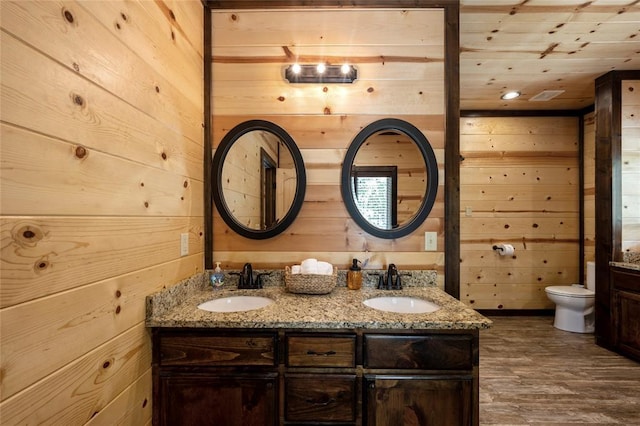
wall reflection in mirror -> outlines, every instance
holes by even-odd
[[[301,156],[291,137],[281,128],[272,123],[258,120],[243,123],[230,131],[220,144],[214,156],[213,173],[219,175],[214,177],[214,201],[223,219],[233,229],[242,235],[252,238],[262,239],[276,235],[289,225],[297,213],[304,197],[305,174]]]
[[[364,128],[354,139],[346,154],[342,172],[342,193],[345,204],[352,217],[364,230],[373,235],[384,238],[394,238],[407,235],[417,228],[428,215],[435,201],[438,182],[438,172],[434,152],[424,135],[410,123],[396,119],[384,119],[375,122]]]
[[[239,137],[228,152],[222,168],[222,182],[224,197],[229,211],[234,217],[237,222],[250,229],[265,230],[272,228],[281,220],[291,207],[295,193],[296,181],[295,167],[291,154],[280,138],[275,134],[265,130],[254,130]]]

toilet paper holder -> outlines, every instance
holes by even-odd
[[[515,251],[515,248],[510,244],[494,244],[492,248],[495,251],[500,255],[502,256],[506,256],[513,255]]]

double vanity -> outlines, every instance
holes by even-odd
[[[478,425],[478,330],[490,327],[490,321],[438,288],[433,271],[414,271],[402,290],[380,290],[366,282],[361,290],[348,290],[344,284],[344,275],[340,272],[337,287],[327,295],[290,294],[282,284],[277,270],[262,289],[239,290],[227,282],[220,290],[212,290],[206,274],[200,274],[147,298],[147,326],[152,329],[153,347],[154,425],[292,425],[315,424],[338,425]]]

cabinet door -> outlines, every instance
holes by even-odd
[[[234,375],[207,375],[177,374],[160,378],[160,402],[163,407],[160,424],[168,426],[209,426],[256,426],[273,425],[277,424],[276,381],[277,374],[254,374],[250,376]]]
[[[463,377],[458,378],[431,376],[433,377],[403,376],[365,376],[363,409],[364,425],[370,426],[375,425],[379,426],[394,425],[465,426],[473,424],[472,413],[472,379]]]
[[[617,335],[617,345],[620,351],[639,361],[640,359],[640,294],[633,293],[625,291],[615,291],[615,301],[616,313],[615,318],[617,325],[616,329]]]

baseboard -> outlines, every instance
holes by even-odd
[[[555,309],[484,309],[480,310],[475,310],[483,315],[488,316],[554,316],[555,312]]]

